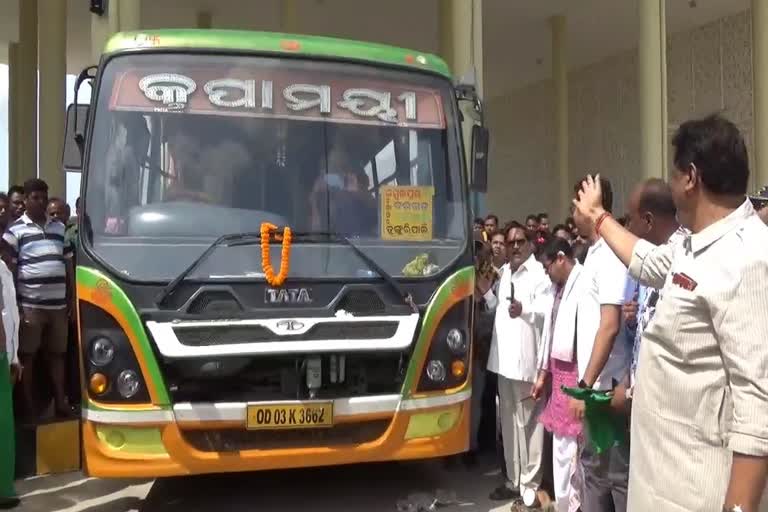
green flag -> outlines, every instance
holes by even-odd
[[[599,391],[587,388],[569,387],[561,386],[562,391],[568,396],[585,402],[585,416],[588,438],[597,454],[602,453],[616,444],[625,442],[625,424],[623,419],[612,411],[610,405],[612,394],[606,391]]]

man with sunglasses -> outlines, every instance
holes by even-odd
[[[550,281],[541,264],[534,256],[533,232],[527,231],[524,226],[513,222],[506,227],[505,237],[508,262],[502,267],[491,347],[488,363],[488,370],[498,375],[499,406],[504,453],[508,480],[490,495],[491,499],[504,501],[522,497],[526,505],[530,506],[535,504],[542,477],[543,426],[537,421],[540,403],[532,399],[530,392],[537,375],[537,364],[544,315],[547,309],[551,309]]]

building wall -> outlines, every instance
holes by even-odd
[[[599,172],[612,180],[616,194],[615,210],[618,215],[624,213],[626,196],[640,175],[639,110],[637,95],[637,50],[632,50],[569,73],[570,176],[572,183],[587,172]],[[553,95],[552,81],[544,81],[496,98],[489,99],[486,105],[491,137],[488,209],[507,219],[522,219],[527,213],[558,210]],[[668,111],[670,137],[678,124],[684,120],[714,112],[721,112],[737,124],[744,134],[750,151],[753,143],[752,106],[751,20],[749,10],[684,33],[670,34],[667,41]]]

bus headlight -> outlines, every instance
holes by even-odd
[[[93,304],[81,301],[78,305],[79,309],[81,349],[80,359],[83,363],[84,383],[84,390],[90,398],[104,404],[133,403],[151,403],[149,391],[136,355],[128,335],[114,317],[101,308]]]
[[[471,326],[472,302],[471,298],[467,298],[452,305],[439,320],[439,324],[432,335],[429,349],[424,360],[416,391],[423,392],[457,389],[466,383],[471,364],[470,357],[472,350]]]
[[[115,354],[115,348],[113,343],[109,338],[103,337],[98,337],[92,341],[90,345],[89,357],[91,362],[96,366],[105,366],[113,361]]]
[[[455,354],[464,354],[467,349],[467,341],[464,335],[459,329],[453,328],[448,331],[446,338],[446,342],[451,351]]]
[[[429,379],[435,382],[443,382],[446,377],[446,370],[444,365],[441,361],[437,360],[432,360],[427,363],[426,373]]]
[[[137,394],[140,388],[140,380],[136,372],[129,370],[124,370],[119,375],[117,381],[117,388],[121,396],[125,398],[130,398]]]

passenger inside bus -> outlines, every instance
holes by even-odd
[[[310,197],[311,230],[319,232],[328,231],[345,236],[374,236],[376,233],[378,214],[375,200],[369,191],[369,179],[363,170],[335,152],[332,152],[328,162],[328,172],[320,174],[316,179]]]
[[[233,207],[238,181],[248,165],[255,164],[243,140],[242,130],[235,119],[220,119],[209,116],[201,118],[190,115],[183,118],[171,119],[166,124],[166,129],[170,163],[168,170],[170,181],[163,197],[164,201],[177,201],[200,202]],[[258,172],[255,168],[248,172]]]

